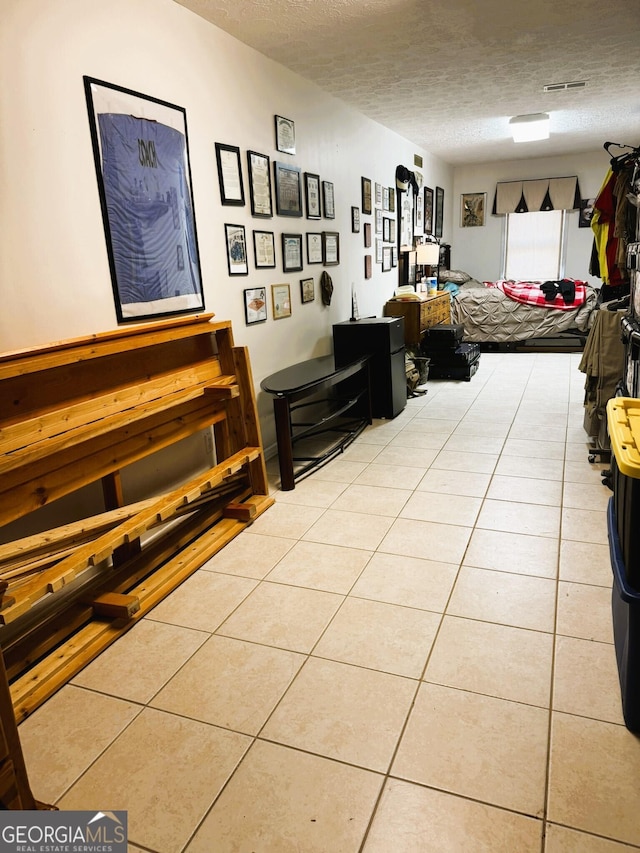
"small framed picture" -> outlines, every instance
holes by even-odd
[[[361,177],[361,203],[362,213],[369,216],[372,212],[372,187],[371,180],[365,177]]]
[[[383,259],[383,242],[380,238],[376,238],[375,243],[376,263],[381,264]]]
[[[424,187],[424,235],[433,235],[433,222],[434,200],[434,190],[428,187]]]
[[[439,238],[441,238],[443,234],[444,197],[444,189],[437,186],[435,194],[435,206],[434,229],[434,235]]]
[[[276,201],[276,213],[281,216],[302,217],[301,172],[300,168],[276,161],[274,161],[274,177]]]
[[[250,203],[252,216],[269,218],[273,216],[270,168],[270,157],[253,151],[247,151]]]
[[[468,227],[483,226],[485,222],[486,193],[463,193],[461,196],[461,220],[460,227]]]
[[[330,265],[335,265],[339,264],[339,232],[328,232],[326,231],[322,233],[323,259],[323,263],[325,266]]]
[[[364,275],[365,279],[370,279],[372,276],[372,259],[371,255],[364,255]]]
[[[266,291],[265,287],[245,289],[244,294],[245,319],[247,325],[264,322],[267,320]]]
[[[243,225],[225,224],[225,230],[227,253],[227,258],[229,275],[248,275],[247,249],[246,244],[245,229]]]
[[[351,206],[351,215],[352,233],[360,233],[360,209],[355,206]]]
[[[305,172],[304,175],[306,208],[306,219],[321,219],[320,177],[316,174]]]
[[[217,167],[222,205],[244,206],[245,202],[240,156],[240,149],[236,146],[227,145],[215,142]]]
[[[591,198],[587,199],[581,199],[580,204],[578,224],[580,228],[590,227],[595,205],[595,198]]]
[[[288,272],[299,271],[303,269],[302,246],[302,234],[283,234],[281,235],[282,243],[283,271]]]
[[[334,187],[334,183],[327,181],[322,181],[323,201],[323,210],[324,218],[331,219],[335,218]]]
[[[277,284],[271,286],[272,306],[274,319],[279,319],[291,316],[291,307],[290,288],[289,284]]]
[[[371,247],[372,233],[372,228],[370,222],[366,222],[364,225],[364,244],[365,248]]]
[[[382,250],[382,272],[390,271],[392,266],[391,257],[391,246],[385,246]]]
[[[391,261],[392,265],[392,267],[397,267],[398,265],[398,249],[396,245],[395,245],[391,247],[392,251]]]
[[[300,280],[301,298],[302,303],[313,302],[315,298],[314,279],[312,278],[308,278]]]
[[[390,212],[395,212],[395,190],[392,186],[388,188],[389,196],[389,208],[388,208]]]
[[[391,220],[387,217],[383,217],[383,242],[390,242],[391,238],[390,236],[391,232],[390,226]]]
[[[382,204],[382,187],[380,183],[375,183],[375,205],[381,208]]]
[[[414,236],[424,236],[424,192],[420,189],[417,193],[415,199]]]
[[[322,235],[320,232],[309,232],[306,234],[307,250],[307,260],[308,264],[321,264],[323,260]]]
[[[269,231],[259,231],[253,230],[253,237],[255,265],[257,269],[266,268],[275,268],[276,264],[275,253],[274,233]]]
[[[276,149],[280,152],[295,155],[296,151],[295,138],[295,123],[290,119],[277,115],[275,117]]]
[[[388,211],[389,209],[389,187],[382,187],[382,204],[383,210]]]
[[[375,234],[383,234],[383,217],[381,208],[375,208]]]

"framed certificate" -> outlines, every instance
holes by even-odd
[[[302,234],[286,234],[282,233],[282,240],[283,272],[301,271],[303,267],[302,250]]]
[[[326,266],[339,264],[339,232],[325,232],[322,232],[323,258],[323,264]]]
[[[253,151],[248,151],[247,154],[251,211],[252,215],[256,217],[272,217],[273,213],[272,206],[272,201],[270,167],[270,157]]]

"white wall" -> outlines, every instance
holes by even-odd
[[[491,214],[497,181],[504,181],[578,175],[582,198],[595,197],[599,191],[609,164],[609,158],[605,150],[597,152],[567,156],[491,163],[457,167],[454,172],[451,231],[452,237],[452,268],[464,270],[478,280],[495,280],[500,277],[504,217]],[[599,288],[601,280],[588,274],[593,236],[591,228],[578,228],[578,210],[568,213],[565,276],[588,281]],[[487,193],[486,224],[481,227],[460,228],[460,205],[461,193]]]
[[[115,328],[116,320],[82,79],[85,74],[186,108],[193,188],[206,309],[232,321],[236,343],[249,347],[256,387],[264,376],[290,364],[331,351],[331,325],[351,316],[351,283],[355,283],[360,315],[378,315],[397,284],[397,271],[383,273],[374,261],[374,278],[365,282],[363,234],[351,234],[350,207],[361,203],[361,175],[393,187],[398,163],[412,168],[414,153],[424,156],[424,183],[444,187],[447,203],[451,198],[453,169],[321,92],[316,86],[287,71],[170,0],[3,0],[0,12],[0,76],[3,94],[0,104],[0,224],[3,244],[0,253],[0,352]],[[247,148],[290,162],[335,183],[336,219],[316,221],[286,218],[252,219],[248,199]],[[329,268],[335,288],[331,308],[322,307],[318,285],[321,267],[313,265],[294,275],[281,273],[280,233],[324,230],[339,230],[341,265]],[[282,282],[291,284],[293,317],[263,324],[245,327],[242,289]],[[214,147],[215,141],[240,146],[247,204],[244,208],[221,206]],[[250,252],[250,276],[229,278],[226,267],[224,222],[245,224]],[[254,271],[251,228],[275,231],[278,269]],[[274,113],[295,120],[297,155],[291,158],[275,151]],[[271,400],[258,393],[265,446],[274,440]],[[299,278],[314,276],[317,298],[313,304],[300,304]],[[451,210],[445,207],[445,240]]]

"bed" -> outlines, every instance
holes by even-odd
[[[507,344],[531,344],[543,339],[563,338],[576,343],[584,344],[598,300],[598,292],[587,283],[581,282],[579,305],[566,304],[559,292],[552,302],[547,303],[539,283],[505,282],[482,283],[459,271],[445,271],[440,276],[441,283],[452,282],[452,322],[464,325],[464,339],[469,342]],[[514,298],[514,294],[525,294],[524,301]],[[531,304],[525,299],[536,300],[541,304]]]

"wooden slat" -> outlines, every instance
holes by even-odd
[[[226,520],[220,522],[198,538],[191,547],[186,549],[153,573],[152,577],[130,590],[130,594],[138,596],[141,605],[140,609],[129,622],[122,624],[94,621],[76,633],[74,637],[56,649],[56,654],[37,664],[10,686],[16,721],[21,722],[35,710],[60,687],[72,678],[102,651],[122,635],[158,603],[243,530],[245,525],[240,521]],[[273,503],[272,499],[255,496],[251,499],[260,515]]]
[[[174,341],[200,334],[212,333],[230,326],[229,321],[211,322],[212,313],[199,315],[116,329],[88,336],[54,342],[40,347],[13,351],[0,354],[0,381],[12,377],[47,370],[71,363],[104,357],[114,353],[134,350],[138,348],[153,346],[166,341]]]
[[[260,454],[260,448],[246,448],[208,471],[153,502],[146,508],[124,521],[114,529],[103,534],[94,541],[81,546],[55,566],[18,586],[12,587],[12,593],[16,598],[16,603],[0,611],[0,623],[7,624],[20,617],[45,595],[60,590],[90,566],[96,566],[109,558],[115,550],[137,539],[160,521],[165,521],[187,502],[214,488],[230,476],[235,474]]]
[[[0,525],[8,523],[58,498],[93,482],[111,472],[147,456],[225,418],[225,411],[216,411],[201,397],[175,412],[162,412],[155,417],[97,438],[84,446],[71,448],[58,454],[52,459],[39,460],[28,469],[9,472],[0,480]],[[51,464],[57,467],[50,471]]]
[[[210,390],[211,395],[215,394],[216,362],[211,362],[195,370],[183,371],[172,379],[166,377],[97,398],[0,430],[0,470],[0,474],[60,451],[86,440],[109,432],[197,398]],[[237,388],[233,394],[233,387],[226,384],[221,387],[220,399],[227,399],[238,394]]]
[[[96,616],[101,617],[115,619],[131,619],[140,609],[140,602],[138,597],[130,594],[116,593],[105,593],[97,598],[91,603]]]

